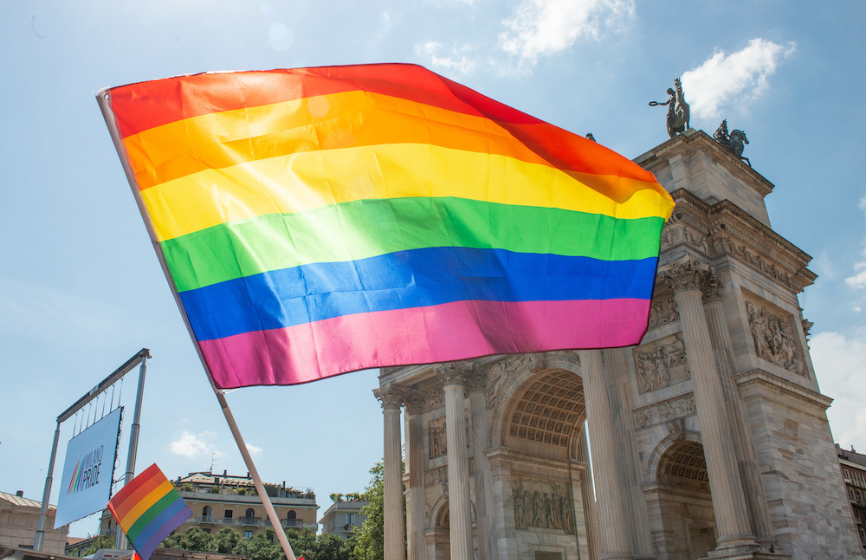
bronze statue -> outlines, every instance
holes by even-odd
[[[688,103],[685,102],[681,83],[679,77],[674,81],[675,89],[668,88],[669,99],[665,102],[661,102],[653,101],[649,102],[649,106],[653,106],[668,105],[668,111],[666,125],[668,134],[672,139],[677,133],[681,133],[690,128],[690,109]]]
[[[742,156],[745,144],[750,144],[744,131],[740,130],[735,130],[728,134],[727,120],[725,119],[714,133],[713,137],[716,142],[740,159],[745,161],[751,167],[752,167],[748,158]]]
[[[586,134],[585,137],[590,140],[596,142],[596,140],[594,137],[593,133],[590,132]]]

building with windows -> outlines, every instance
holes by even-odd
[[[0,546],[18,549],[31,549],[34,541],[42,502],[23,497],[22,491],[11,494],[0,491]],[[47,512],[46,529],[44,535],[44,544],[43,551],[55,554],[63,554],[67,539],[68,526],[63,526],[58,529],[53,529],[56,510],[56,506],[49,505]]]
[[[271,526],[249,473],[245,476],[228,475],[225,470],[222,475],[209,472],[190,473],[173,481],[181,496],[193,512],[193,516],[177,529],[174,533],[182,533],[192,527],[198,527],[209,533],[214,533],[225,527],[233,528],[247,538]],[[279,485],[265,483],[266,489],[283,528],[309,529],[315,532],[318,528],[316,496],[311,490],[300,490],[286,486],[284,482]],[[109,512],[104,510],[100,534],[115,534],[116,526]]]
[[[357,529],[361,527],[366,517],[360,510],[370,503],[366,501],[354,500],[341,500],[332,504],[325,512],[323,516],[319,521],[322,526],[322,530],[324,534],[334,534],[339,536],[345,540]]]
[[[852,512],[859,534],[862,546],[866,549],[866,455],[855,452],[854,447],[849,451],[840,448],[839,444],[836,444],[836,449],[849,500],[851,504]]]

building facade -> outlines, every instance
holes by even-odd
[[[360,510],[369,504],[369,502],[357,500],[341,500],[334,503],[326,510],[319,522],[322,526],[322,532],[325,534],[334,534],[339,536],[345,540],[364,524],[366,517]]]
[[[849,451],[843,449],[837,444],[836,449],[853,516],[860,538],[862,546],[866,551],[866,455],[855,452],[853,448]]]
[[[677,202],[665,229],[647,333],[637,347],[487,357],[463,362],[382,369],[377,394],[384,411],[385,560],[404,559],[401,481],[405,475],[407,554],[411,560],[528,559],[534,560],[752,558],[862,558],[825,412],[832,400],[821,394],[808,352],[808,322],[802,317],[797,295],[817,277],[806,268],[811,258],[772,230],[764,199],[775,186],[701,131],[688,130],[634,160],[657,177]],[[405,474],[400,472],[401,420],[406,434]]]
[[[40,501],[25,498],[22,491],[11,494],[0,491],[0,546],[24,549],[32,549],[36,532],[41,505]],[[53,529],[57,506],[49,505],[47,513],[43,550],[55,554],[64,554],[68,532],[68,526],[63,526],[57,529]]]
[[[225,527],[233,528],[247,538],[272,526],[269,520],[249,474],[242,476],[228,475],[225,471],[222,475],[209,472],[196,472],[172,481],[182,497],[193,512],[192,516],[173,533],[182,533],[193,527],[198,527],[209,533],[215,533]],[[268,494],[283,528],[309,529],[315,532],[318,528],[316,496],[311,490],[299,490],[286,486],[284,481],[281,485],[265,484]],[[116,525],[109,511],[104,510],[99,534],[107,535],[116,534]]]

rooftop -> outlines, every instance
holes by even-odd
[[[858,453],[854,450],[853,445],[851,450],[845,450],[841,448],[839,444],[836,444],[837,456],[841,459],[864,466],[866,468],[866,455]]]
[[[17,494],[11,494],[0,491],[0,503],[6,502],[13,505],[26,507],[41,508],[41,502],[23,497],[23,493],[19,491]],[[56,509],[56,506],[49,504],[48,509],[52,510]]]

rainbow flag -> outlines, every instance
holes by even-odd
[[[662,228],[673,207],[672,199],[650,173],[610,150],[488,98],[468,88],[415,65],[383,64],[184,76],[105,89],[97,95],[154,244],[215,388],[302,383],[358,369],[465,359],[482,355],[631,345],[641,340],[646,328]]]
[[[135,551],[142,560],[148,560],[152,553],[166,537],[187,519],[192,516],[192,512],[171,483],[154,463],[127,484],[108,502],[108,508],[119,526],[127,536]]]

